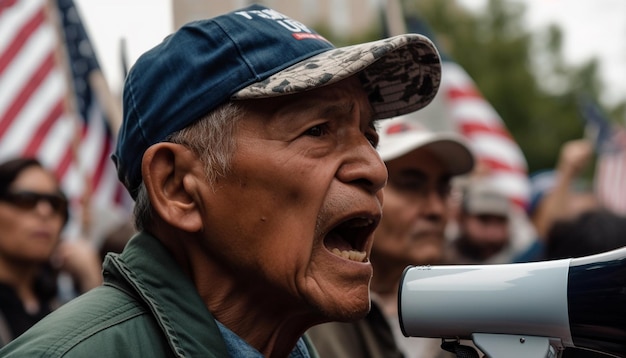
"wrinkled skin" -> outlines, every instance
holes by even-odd
[[[333,320],[353,320],[364,316],[369,310],[369,288],[372,272],[369,256],[375,228],[381,216],[382,190],[387,178],[386,168],[375,149],[378,138],[372,120],[371,107],[357,79],[350,79],[301,94],[241,102],[246,110],[236,129],[236,149],[230,171],[213,186],[204,177],[201,163],[191,152],[171,143],[161,143],[148,149],[143,160],[144,180],[156,209],[167,225],[155,230],[195,282],[200,294],[215,317],[266,356],[286,356],[306,329],[318,323]],[[356,257],[349,258],[330,252],[334,247]],[[347,229],[334,230],[339,224]],[[169,242],[167,236],[179,238]]]

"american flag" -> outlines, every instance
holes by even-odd
[[[436,43],[442,59],[442,79],[439,90],[431,104],[416,113],[415,117],[431,130],[440,131],[452,131],[462,134],[467,140],[477,160],[477,173],[496,190],[504,194],[521,209],[526,208],[530,195],[530,184],[526,159],[521,149],[508,130],[503,120],[492,106],[479,91],[475,83],[466,71],[447,54],[443,51],[443,47],[438,44],[436,38],[425,21],[414,15],[404,15],[399,4],[392,10],[398,12],[388,23],[404,22],[406,26],[405,32],[424,34]]]
[[[581,96],[579,100],[581,115],[585,124],[586,134],[593,141],[597,157],[594,180],[594,191],[602,207],[621,215],[626,215],[626,129],[610,121],[598,104],[588,96]]]
[[[71,221],[66,230],[68,236],[87,234],[97,241],[111,228],[127,218],[129,207],[127,195],[117,179],[115,169],[110,157],[115,133],[110,120],[122,114],[105,110],[107,88],[94,52],[73,0],[0,0],[0,161],[17,156],[37,157],[47,167],[53,170],[61,181],[62,188],[71,200]]]
[[[495,189],[505,194],[515,203],[524,208],[529,200],[530,188],[526,159],[520,148],[511,135],[501,118],[492,106],[481,94],[473,81],[463,68],[453,61],[444,61],[442,67],[443,76],[440,91],[445,103],[445,110],[456,129],[467,138],[472,149],[480,165],[486,169],[486,178]]]

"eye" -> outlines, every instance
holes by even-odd
[[[441,198],[446,199],[450,196],[452,189],[452,187],[449,181],[447,181],[439,184],[437,189],[438,193]]]
[[[366,132],[365,135],[368,140],[372,146],[373,148],[377,148],[379,141],[379,136],[377,132],[373,131],[368,131],[370,132]]]
[[[393,176],[389,175],[389,183],[397,190],[406,192],[410,192],[421,193],[428,190],[428,184],[426,179],[422,177],[410,176]]]
[[[376,126],[376,122],[372,121],[371,121],[366,131],[365,130],[365,135],[368,140],[371,144],[373,148],[377,148],[379,141],[379,137],[378,130]]]
[[[316,137],[319,137],[325,134],[327,134],[327,125],[323,124],[322,124],[311,127],[305,133],[305,135]]]

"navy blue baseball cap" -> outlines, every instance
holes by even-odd
[[[141,163],[145,150],[152,145],[162,141],[169,135],[188,126],[228,101],[273,97],[301,92],[331,84],[359,73],[361,81],[369,97],[376,118],[387,118],[418,110],[430,102],[439,88],[441,73],[439,54],[431,41],[420,34],[405,34],[369,43],[337,48],[321,36],[301,23],[271,9],[258,5],[252,6],[213,18],[189,23],[167,37],[158,45],[140,56],[129,72],[123,90],[123,121],[119,132],[115,153],[111,156],[117,167],[119,177],[134,199],[141,183]]]

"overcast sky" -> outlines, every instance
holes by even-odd
[[[572,63],[579,63],[594,56],[601,59],[601,73],[607,85],[604,98],[609,104],[626,99],[626,0],[508,0],[526,3],[527,7],[527,21],[532,28],[538,28],[552,22],[559,24],[565,31],[565,56]],[[75,0],[85,23],[110,86],[115,91],[120,91],[122,84],[122,73],[120,49],[120,42],[123,37],[127,45],[127,59],[131,65],[140,54],[160,42],[172,29],[171,0],[109,0],[105,1]],[[464,4],[474,8],[482,6],[486,0],[459,0]]]

